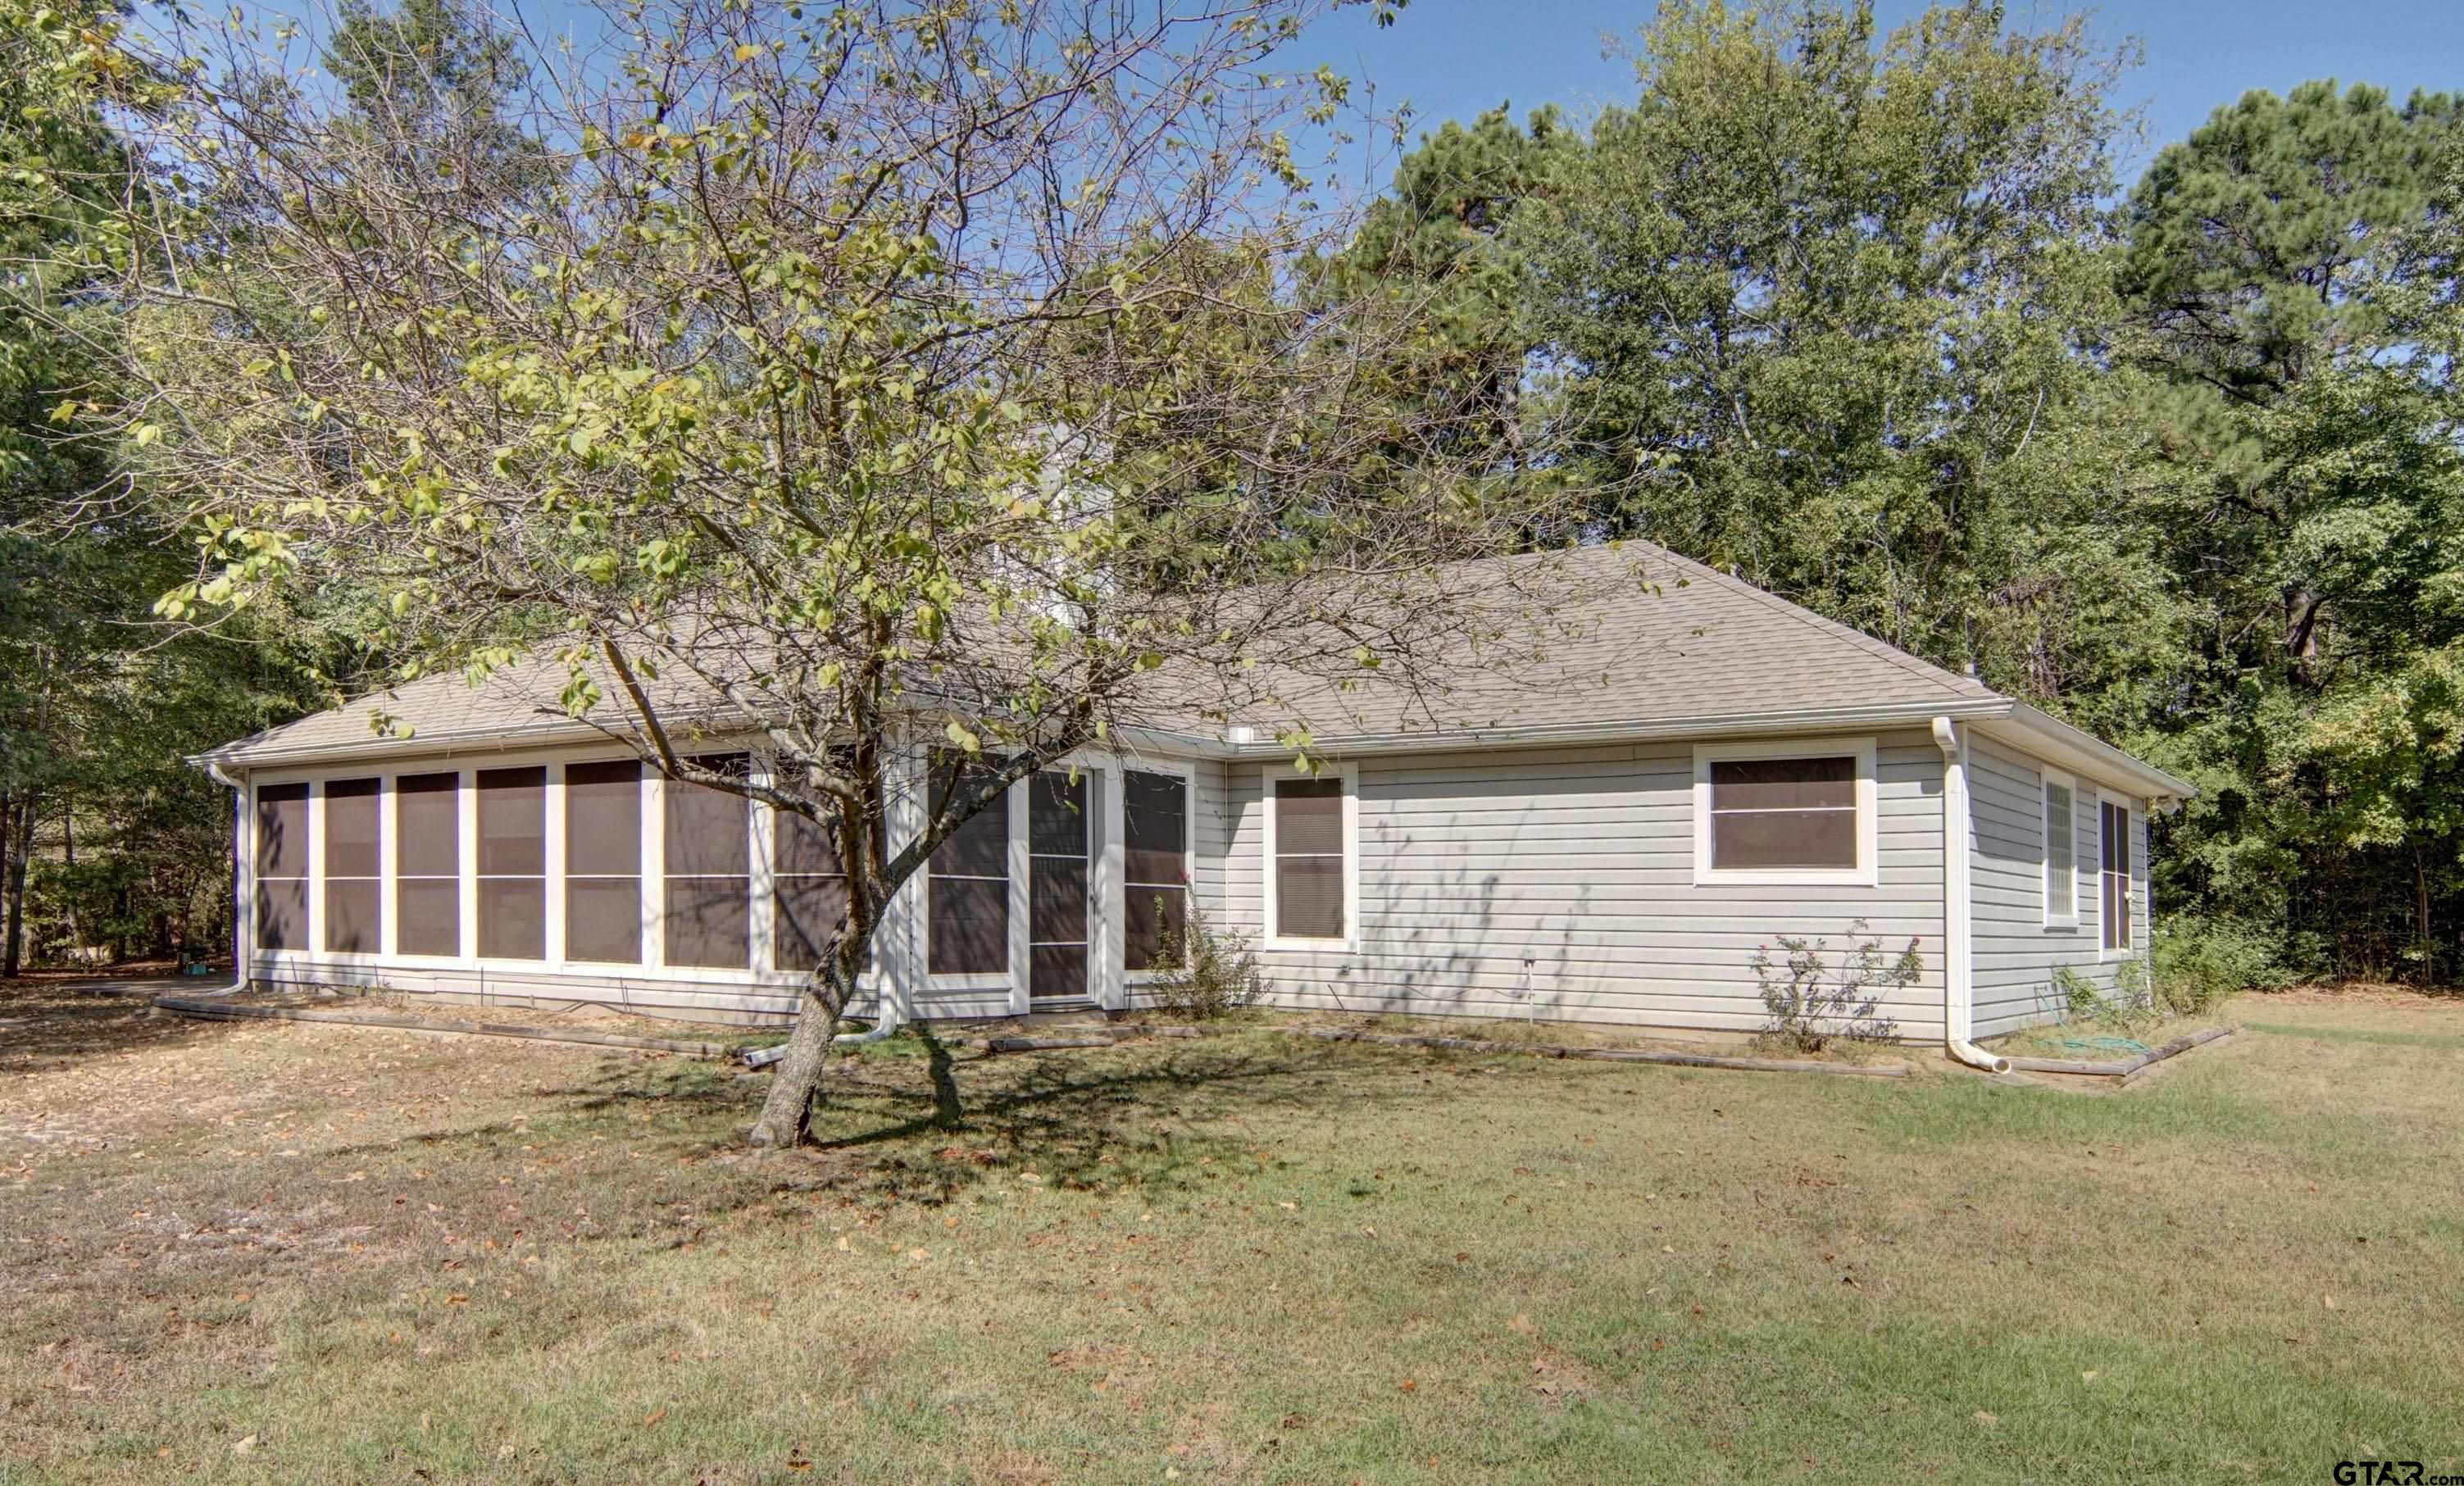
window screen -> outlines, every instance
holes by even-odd
[[[1008,814],[1003,797],[996,797],[985,808],[965,821],[935,851],[928,863],[928,966],[932,973],[1001,973],[1008,969]],[[958,776],[952,764],[939,760],[933,769],[929,806],[937,819]]]
[[[774,848],[774,964],[781,971],[810,972],[822,964],[847,910],[848,891],[844,867],[826,826],[783,809],[775,815]]]
[[[1034,997],[1079,997],[1088,994],[1089,856],[1089,776],[1059,771],[1039,772],[1029,782],[1029,993]]]
[[[1345,876],[1342,783],[1340,779],[1278,779],[1275,784],[1277,932],[1281,937],[1340,939],[1345,936]]]
[[[670,779],[665,786],[665,953],[671,965],[742,969],[750,967],[750,911],[751,894],[749,800],[734,792]],[[698,757],[692,762],[716,773],[742,778],[750,769],[749,756],[737,754]]]
[[[309,950],[308,906],[310,843],[308,839],[309,785],[303,783],[259,786],[256,792],[255,909],[257,946],[266,950]]]
[[[545,806],[546,774],[544,767],[479,771],[476,776],[478,819],[477,863],[478,910],[478,952],[483,958],[543,959],[545,948]]]
[[[1716,760],[1709,763],[1711,863],[1713,869],[1855,869],[1859,865],[1855,758],[1850,755],[1796,758]]]
[[[397,793],[395,860],[398,953],[452,956],[460,954],[460,863],[458,776],[454,772],[397,776],[395,787]]]
[[[1126,969],[1142,972],[1174,962],[1186,920],[1187,885],[1187,780],[1176,776],[1133,772],[1125,776],[1123,805],[1125,858]]]
[[[2132,928],[2130,817],[2126,806],[2101,801],[2102,946],[2108,950],[2128,950],[2132,944]]]
[[[635,760],[569,764],[565,770],[565,958],[578,961],[636,964],[641,960],[641,767]]]
[[[326,785],[323,822],[324,949],[336,952],[378,953],[382,948],[381,927],[382,902],[381,785],[378,778],[333,780]]]
[[[2078,912],[2074,792],[2068,785],[2048,779],[2044,784],[2045,881],[2044,885],[2045,914],[2050,919],[2074,919]]]

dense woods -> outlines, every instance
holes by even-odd
[[[872,327],[977,347],[1006,392],[973,409],[936,467],[1029,484],[1049,445],[970,467],[1015,427],[1114,430],[1071,474],[1138,506],[1115,557],[1162,588],[1191,590],[1254,543],[1352,544],[1436,489],[1435,519],[1541,543],[1647,535],[2103,733],[2201,785],[2201,798],[2156,827],[2161,957],[2219,980],[2347,973],[2452,981],[2464,950],[2464,483],[2458,446],[2459,99],[2329,79],[2233,99],[2121,181],[2123,64],[2075,18],[2036,28],[1986,5],[1943,6],[1887,33],[1862,6],[1667,4],[1636,43],[1634,98],[1594,119],[1507,108],[1433,128],[1339,233],[1265,113],[1207,124],[1243,162],[1222,189],[1287,193],[1276,231],[1207,208],[1120,218],[1082,241],[1045,240],[1069,270],[1037,281],[1034,334],[984,334],[983,283],[935,275],[985,224],[935,216],[885,237],[727,192],[795,76],[762,71],[803,33],[739,36],[726,8],[680,8],[668,76],[617,73],[601,112],[540,113],[536,75],[563,65],[480,12],[438,0],[344,11],[319,55],[335,86],[277,100],[229,87],[243,64],[177,33],[139,36],[107,8],[0,4],[0,881],[9,885],[10,957],[100,943],[130,953],[216,943],[229,798],[178,759],[378,678],[486,658],[520,626],[422,621],[437,573],[380,580],[388,551],[315,530],[334,489],[392,478],[421,498],[542,480],[565,492],[575,544],[543,553],[571,581],[533,600],[588,606],[603,555],[581,537],[629,480],[681,480],[655,453],[762,411],[576,358],[552,389],[520,355],[634,335],[645,304],[681,325],[729,292],[728,236],[666,207],[715,189],[767,268],[828,261],[798,289],[831,334],[871,335],[844,295],[908,304]],[[332,431],[398,341],[377,338],[382,300],[487,237],[581,280],[608,247],[588,237],[628,202],[640,304],[534,303],[506,361],[426,365],[428,404],[383,411],[391,448]],[[354,286],[272,171],[237,172],[240,142],[324,183],[357,216],[318,225],[403,274]],[[912,64],[956,36],[999,49],[1003,11],[957,4],[929,37],[862,10],[826,35]],[[566,400],[553,439],[451,452],[447,424],[502,397]],[[1186,77],[1182,96],[1130,114],[1157,149],[1221,102]],[[869,84],[908,123],[951,122],[921,66]],[[838,396],[924,372],[912,347],[831,366]],[[667,137],[665,97],[750,131],[697,153]],[[1344,90],[1305,73],[1288,79],[1299,136],[1332,118]],[[749,483],[779,475],[759,428],[713,467]],[[861,438],[894,447],[924,426],[888,392]],[[1271,484],[1271,530],[1226,521],[1226,492]],[[812,194],[895,190],[834,155]],[[1242,32],[1206,67],[1289,58]],[[965,606],[934,564],[898,600]],[[783,626],[836,622],[791,602],[762,610]],[[1307,15],[1263,7],[1261,37]],[[369,186],[447,179],[418,197]],[[810,465],[881,482],[880,465]]]

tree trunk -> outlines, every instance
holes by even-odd
[[[68,930],[69,943],[73,952],[83,950],[85,942],[78,912],[81,894],[77,890],[74,881],[76,863],[74,823],[74,804],[64,806],[62,814],[63,868],[68,880],[65,885],[68,888],[63,897],[63,906]]]
[[[800,1143],[806,1130],[810,1111],[820,1091],[825,1060],[839,1026],[841,1010],[847,1000],[839,986],[828,984],[819,972],[808,980],[783,1059],[773,1066],[773,1080],[760,1114],[747,1138],[754,1148],[785,1148]]]
[[[0,952],[0,977],[15,977],[22,970],[24,901],[34,823],[40,797],[31,791],[19,800],[8,869],[5,952]]]
[[[13,819],[14,798],[0,793],[0,894],[5,894],[5,886],[11,878],[11,871],[14,859],[12,834],[9,827]],[[0,929],[5,929],[5,909],[0,909]],[[8,970],[5,973],[13,973],[13,970]],[[0,958],[6,958],[5,953],[0,953]]]
[[[2431,898],[2426,864],[2426,849],[2417,842],[2413,850],[2415,876],[2417,947],[2421,956],[2419,972],[2423,985],[2437,985],[2431,920]]]

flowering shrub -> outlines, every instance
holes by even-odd
[[[1897,957],[1887,956],[1879,938],[1859,938],[1869,927],[1861,918],[1851,924],[1851,942],[1835,966],[1826,957],[1826,940],[1781,936],[1775,939],[1784,958],[1774,961],[1768,944],[1758,946],[1751,961],[1767,1014],[1764,1035],[1802,1052],[1820,1051],[1833,1038],[1879,1041],[1896,1039],[1899,1027],[1880,1010],[1883,992],[1910,987],[1923,976],[1923,961],[1914,936]]]

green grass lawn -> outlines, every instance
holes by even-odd
[[[1262,1032],[1045,1056],[930,1058],[912,1044],[863,1058],[838,1088],[822,1149],[754,1161],[734,1148],[762,1085],[686,1060],[297,1024],[197,1024],[0,993],[0,1139],[8,1308],[0,1316],[0,1481],[892,1481],[2323,1480],[2340,1457],[2404,1457],[2464,1471],[2464,1006],[2388,998],[2268,997],[2228,1014],[2268,1026],[2190,1055],[2123,1094],[2082,1094],[1938,1073],[1900,1081],[1727,1073],[1331,1044]]]

